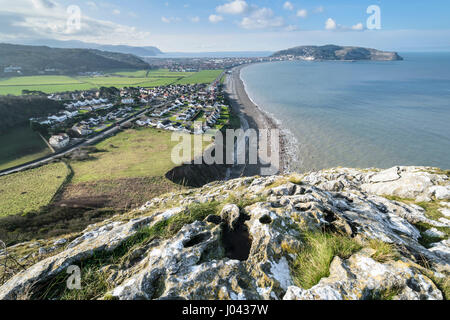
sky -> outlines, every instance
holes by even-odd
[[[32,39],[78,40],[103,44],[123,44],[137,46],[156,46],[164,52],[260,51],[274,51],[300,45],[317,45],[330,44],[364,46],[385,50],[408,51],[450,51],[450,1],[446,0],[292,0],[129,0],[94,1],[89,0],[0,0],[0,41],[16,43]],[[368,6],[377,6],[379,10],[379,28],[373,29],[374,19],[370,18],[374,12],[367,13]]]

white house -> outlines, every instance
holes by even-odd
[[[132,104],[136,101],[132,98],[125,98],[121,100],[122,104]]]
[[[63,148],[69,144],[70,139],[68,135],[64,133],[60,133],[62,134],[54,135],[49,139],[49,142],[52,147],[59,148]]]
[[[88,135],[92,133],[92,130],[88,129],[86,126],[80,125],[82,126],[76,126],[72,127],[72,130],[82,136]]]

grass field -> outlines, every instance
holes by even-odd
[[[94,77],[49,76],[30,76],[9,78],[0,80],[0,95],[5,95],[9,94],[16,95],[20,95],[23,89],[39,91],[50,93],[79,90],[85,90],[107,86],[107,87],[114,86],[119,88],[129,86],[153,87],[174,84],[174,83],[181,84],[209,83],[215,80],[222,70],[206,70],[195,73],[189,72],[171,72],[166,69],[158,69],[156,70],[138,70],[117,72],[108,74],[104,76]]]
[[[206,83],[210,83],[214,81],[223,71],[224,70],[205,70],[194,74],[188,77],[181,79],[176,82],[178,84],[187,84]]]
[[[34,169],[2,177],[0,177],[0,217],[15,214],[25,214],[38,209],[49,204],[63,183],[66,179],[70,172],[65,163],[54,163]]]
[[[125,178],[148,177],[162,176],[175,166],[171,161],[172,148],[179,142],[171,142],[171,132],[150,128],[129,129],[96,145],[100,152],[94,153],[92,155],[94,159],[85,161],[77,161],[71,163],[75,174],[72,182],[77,183],[101,180],[107,180]]]
[[[22,164],[50,154],[51,152],[42,139],[28,126],[22,126],[14,129],[5,134],[0,135],[0,170],[2,170]]]

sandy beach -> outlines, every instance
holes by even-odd
[[[287,162],[285,149],[286,145],[286,137],[284,137],[281,129],[276,122],[265,112],[252,102],[252,100],[248,97],[245,86],[240,77],[241,69],[246,66],[239,66],[231,70],[231,74],[227,75],[225,91],[227,94],[234,112],[239,115],[242,129],[255,129],[258,133],[260,129],[280,129],[280,135],[279,144],[280,162],[279,173],[285,173],[287,170]],[[255,165],[248,165],[242,166],[234,166],[230,175],[230,179],[239,176],[249,176],[260,175],[261,164]],[[268,147],[271,153],[271,146]]]

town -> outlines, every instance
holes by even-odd
[[[100,88],[100,90],[88,90],[49,95],[48,99],[64,102],[64,111],[44,117],[30,119],[32,128],[48,138],[48,144],[55,150],[63,149],[91,138],[113,127],[148,126],[164,130],[177,131],[196,134],[201,134],[210,129],[220,130],[229,120],[229,110],[222,93],[219,79],[209,85],[201,84],[175,85],[161,86],[152,88],[134,87],[127,87],[120,89],[112,88]]]

